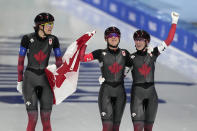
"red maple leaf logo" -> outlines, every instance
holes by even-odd
[[[42,61],[44,61],[47,56],[41,51],[43,50],[40,50],[36,55],[35,53],[34,58],[38,61],[39,65]]]
[[[112,74],[115,74],[119,72],[122,68],[121,64],[120,66],[116,61],[114,64],[108,67]]]
[[[151,68],[149,67],[144,63],[141,68],[138,68],[138,70],[142,76],[143,74],[145,78],[150,72]]]

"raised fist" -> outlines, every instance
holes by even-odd
[[[176,12],[171,12],[172,22],[173,24],[177,24],[179,18],[179,14]]]

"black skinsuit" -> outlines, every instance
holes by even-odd
[[[130,55],[128,51],[123,49],[119,49],[116,51],[111,50],[108,48],[103,50],[100,49],[93,52],[92,53],[95,60],[96,58],[99,62],[101,67],[102,77],[106,79],[105,80],[102,84],[99,92],[99,96],[98,101],[100,113],[103,122],[104,121],[109,121],[114,123],[115,124],[120,124],[123,112],[125,107],[126,101],[126,95],[124,87],[124,76],[125,66],[131,66],[131,62]]]
[[[133,81],[131,97],[131,102],[130,107],[132,119],[134,122],[138,121],[142,121],[146,123],[154,123],[155,118],[156,116],[158,104],[158,97],[155,89],[154,80],[155,63],[158,56],[159,54],[157,46],[152,53],[152,56],[145,51],[144,52],[140,51],[138,51],[132,54],[131,57],[133,60],[133,68],[131,72],[132,73]]]
[[[53,101],[53,95],[49,84],[46,76],[44,70],[48,65],[48,63],[50,55],[52,49],[59,48],[59,43],[58,38],[52,35],[47,36],[45,39],[40,38],[37,34],[38,33],[33,33],[23,36],[21,43],[21,46],[27,49],[27,54],[28,62],[26,70],[24,74],[23,85],[23,93],[25,101],[27,111],[33,110],[37,110],[38,100],[40,101],[40,109],[43,110],[49,111],[52,109]]]

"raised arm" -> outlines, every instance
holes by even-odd
[[[167,39],[162,42],[158,47],[158,51],[161,53],[170,45],[173,40],[175,34],[176,28],[177,23],[179,18],[179,14],[175,12],[172,12],[171,14],[172,20],[172,24],[169,32],[168,35]]]

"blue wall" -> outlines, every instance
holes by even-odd
[[[81,0],[111,15],[127,23],[140,29],[143,29],[147,31],[152,35],[164,41],[167,37],[171,24],[169,21],[171,17],[169,13],[169,19],[167,21],[161,19],[156,15],[152,15],[147,11],[147,7],[139,7],[139,4],[133,3],[133,5],[129,5],[120,1],[116,0]],[[194,33],[190,32],[186,29],[182,28],[182,22],[179,21],[174,39],[172,45],[177,48],[186,53],[196,58],[197,58],[197,37]],[[149,9],[153,11],[155,10],[153,9]]]

